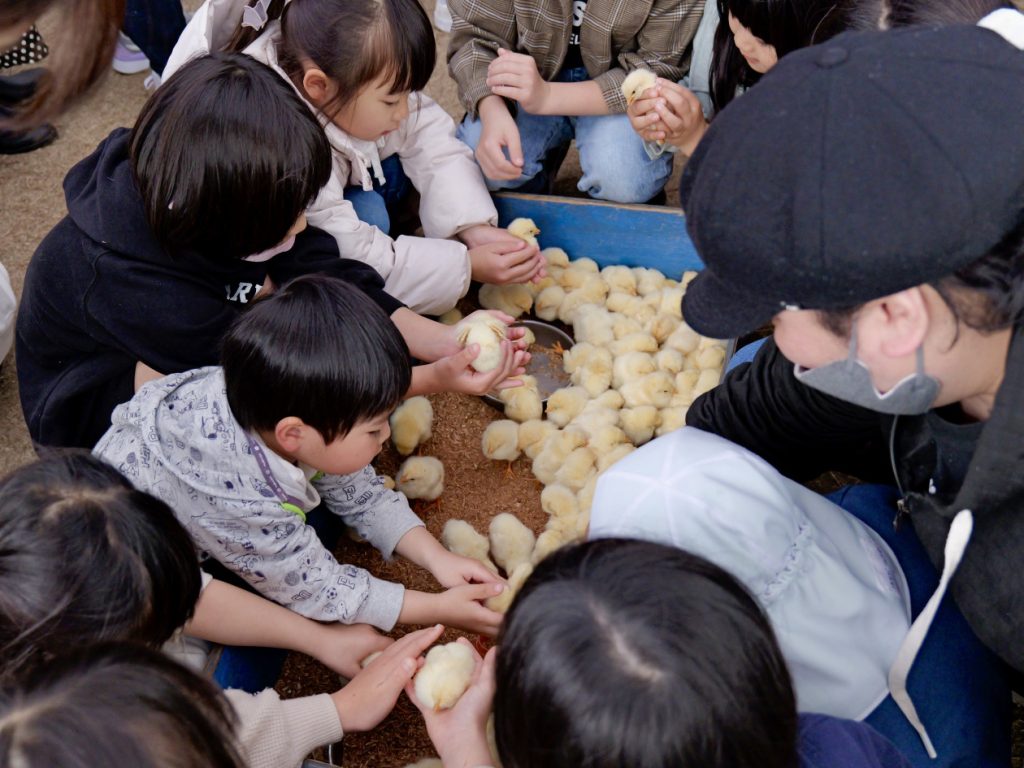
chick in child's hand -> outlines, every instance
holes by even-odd
[[[390,425],[392,436],[392,440],[400,454],[405,455],[411,454],[419,444],[429,439],[432,433],[433,410],[430,402],[426,397],[417,396],[404,401],[394,412],[390,418]]]
[[[436,711],[452,708],[468,687],[475,667],[475,660],[471,644],[455,642],[444,645],[435,646],[427,653],[425,662],[416,675],[414,682],[414,690],[420,703]]]
[[[432,501],[440,497],[444,489],[444,467],[439,459],[432,457],[413,456],[406,460],[401,466],[396,476],[397,489],[410,499],[420,499]]]
[[[532,219],[520,217],[514,220],[508,225],[507,230],[510,234],[522,240],[535,247],[540,247],[536,237],[541,231],[537,226]]]
[[[518,565],[509,576],[507,585],[501,593],[484,601],[485,607],[499,613],[506,613],[518,591],[532,573],[533,567],[531,562],[527,561]]]
[[[628,106],[641,97],[644,92],[654,87],[656,83],[657,77],[652,71],[642,68],[635,69],[626,76],[621,85],[621,90],[625,98]]]
[[[456,337],[459,344],[464,347],[476,343],[479,347],[479,353],[470,365],[477,371],[483,373],[492,371],[500,365],[502,360],[502,351],[501,342],[508,337],[508,326],[496,317],[488,313],[476,313],[456,326]]]

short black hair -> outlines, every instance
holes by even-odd
[[[0,765],[33,768],[58,768],[64,766],[131,766],[135,768],[242,768],[245,764],[235,742],[236,717],[224,695],[212,683],[196,675],[160,653],[138,644],[104,643],[67,651],[63,656],[25,676],[17,686],[0,691]]]
[[[162,644],[191,617],[201,586],[198,561],[192,540],[165,503],[133,487],[116,469],[83,451],[58,452],[13,471],[0,484],[0,679],[20,673],[79,643],[109,639],[124,639],[152,645]]]
[[[273,430],[280,420],[293,415],[318,431],[327,443],[347,434],[358,422],[375,418],[393,410],[404,397],[412,381],[408,347],[397,328],[378,305],[358,289],[339,279],[322,275],[299,277],[255,302],[235,323],[223,339],[222,361],[229,405],[236,420],[246,430]]]
[[[158,240],[171,251],[190,248],[213,260],[238,259],[270,249],[284,240],[301,213],[312,203],[331,177],[331,148],[321,125],[289,83],[267,66],[246,55],[219,53],[193,59],[176,72],[146,103],[130,135],[131,162],[150,226]]]
[[[795,698],[785,663],[766,616],[742,585],[728,573],[696,555],[657,543],[605,538],[559,549],[540,563],[517,596],[507,616],[498,643],[494,710],[497,750],[505,768],[611,768],[615,767],[792,768],[796,763],[797,716]]]

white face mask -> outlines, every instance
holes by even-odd
[[[264,262],[269,260],[275,256],[291,249],[295,241],[295,236],[291,235],[279,244],[267,250],[243,258],[243,260],[251,262]]]
[[[916,353],[917,370],[900,381],[883,395],[874,386],[868,367],[856,357],[857,342],[855,327],[851,333],[849,352],[847,359],[810,369],[795,364],[794,375],[803,384],[840,399],[877,412],[895,415],[918,415],[930,410],[939,392],[940,384],[938,380],[924,371],[923,348],[919,346]]]

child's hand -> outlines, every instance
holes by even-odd
[[[422,713],[430,737],[444,765],[462,767],[491,765],[492,761],[486,737],[486,723],[493,706],[495,687],[494,677],[496,649],[492,647],[483,659],[473,650],[477,662],[469,687],[451,709],[438,711],[423,706],[416,697],[413,683],[406,684],[406,694]],[[472,646],[464,637],[457,641]]]
[[[517,379],[509,378],[525,374],[525,366],[531,357],[529,352],[514,349],[513,343],[507,339],[501,342],[502,354],[502,362],[493,370],[485,373],[479,372],[471,367],[471,362],[479,355],[480,349],[476,344],[469,345],[458,353],[442,359],[434,363],[438,391],[449,391],[480,396],[492,390],[521,386],[522,382]]]
[[[504,618],[504,614],[488,609],[481,602],[509,588],[502,581],[489,583],[462,585],[449,588],[444,592],[432,595],[435,600],[435,608],[440,621],[446,625],[473,633],[495,636]]]
[[[542,278],[546,272],[546,261],[537,248],[508,234],[508,239],[488,242],[470,249],[471,270],[473,279],[481,282],[494,284],[523,283]]]
[[[486,82],[493,94],[518,102],[526,112],[533,114],[550,114],[550,85],[540,75],[536,62],[532,56],[513,52],[499,48],[498,57],[489,64]]]
[[[680,149],[684,154],[691,155],[707,129],[707,124],[699,101],[692,91],[671,81],[658,78],[655,89],[659,93],[653,108],[659,119],[659,123],[642,134],[645,139],[653,141],[664,141]]]
[[[310,638],[308,653],[334,671],[348,678],[353,678],[361,672],[360,662],[371,654],[388,648],[394,641],[380,634],[370,626],[365,624],[347,625],[339,623],[318,624],[314,636]]]
[[[438,625],[406,635],[391,645],[365,669],[361,671],[342,689],[331,695],[345,733],[369,730],[377,725],[391,712],[399,696],[423,662],[422,655],[442,634],[444,626]]]
[[[515,121],[501,97],[494,95],[488,95],[481,100],[479,107],[479,115],[482,127],[480,139],[475,153],[477,161],[486,178],[494,180],[515,180],[521,176],[524,162],[519,131]],[[504,154],[507,147],[508,157]]]
[[[429,563],[428,568],[441,585],[445,587],[451,587],[473,583],[504,583],[501,578],[475,559],[457,555],[440,546],[440,551],[432,553]]]
[[[664,126],[655,108],[660,96],[657,86],[644,90],[642,95],[627,107],[626,113],[632,127],[639,136],[646,141],[654,141],[655,132],[664,131]]]

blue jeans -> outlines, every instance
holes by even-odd
[[[157,75],[162,74],[168,59],[178,39],[185,27],[185,18],[180,0],[127,0],[123,31],[139,47],[149,60],[151,68]]]
[[[358,218],[364,222],[375,226],[387,235],[391,233],[391,215],[397,205],[407,198],[411,190],[411,183],[403,169],[398,155],[393,155],[383,160],[381,164],[385,181],[382,185],[375,177],[372,190],[368,191],[357,185],[346,186],[343,197],[351,203]]]
[[[577,186],[579,190],[596,199],[622,203],[644,203],[662,191],[672,172],[672,153],[653,160],[649,158],[638,135],[633,130],[626,115],[588,116],[573,117],[532,115],[519,108],[515,118],[524,159],[523,172],[518,179],[507,181],[486,179],[490,191],[509,190],[542,193],[549,192],[559,165],[570,142],[575,138],[583,174]],[[482,126],[480,120],[467,116],[458,127],[457,136],[475,152],[481,136]],[[555,79],[559,82],[580,82],[590,79],[584,67],[561,71]]]
[[[916,768],[1004,768],[1010,764],[1011,693],[1006,666],[978,640],[948,594],[938,611],[908,679],[908,691],[939,755],[930,761],[917,734],[889,696],[864,720],[892,741]],[[909,523],[896,530],[893,525],[898,494],[893,487],[874,485],[846,486],[828,497],[877,532],[893,550],[905,574],[910,592],[912,615],[916,618],[937,586],[939,576]]]

